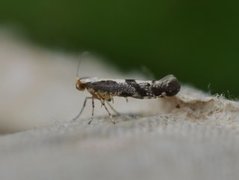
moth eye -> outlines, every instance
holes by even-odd
[[[80,81],[79,79],[76,83],[76,89],[81,90],[79,91],[83,91],[85,88],[85,87]]]

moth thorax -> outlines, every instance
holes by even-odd
[[[76,83],[76,89],[80,90],[81,91],[85,90],[86,86],[85,88],[85,84],[83,84],[80,80],[79,78]]]

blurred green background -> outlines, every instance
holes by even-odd
[[[239,66],[239,51],[238,47],[239,39],[239,0],[219,1],[213,1],[203,0],[199,1],[177,0],[144,1],[140,0],[102,0],[98,1],[86,0],[41,0],[37,1],[27,0],[0,0],[0,23],[5,26],[9,26],[24,34],[29,39],[45,47],[45,46],[71,52],[78,52],[84,50],[96,52],[108,58],[108,61],[117,65],[124,71],[135,69],[139,70],[142,66],[146,66],[157,78],[170,73],[175,74],[180,81],[184,82],[213,93],[223,93],[227,96],[235,98],[239,95],[238,75],[237,71]]]

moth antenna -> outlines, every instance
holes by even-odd
[[[80,73],[79,73],[81,62],[82,62],[84,57],[87,57],[90,53],[86,51],[86,52],[81,53],[79,57],[79,62],[77,66],[76,77],[78,80],[80,77]]]

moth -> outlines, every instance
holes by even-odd
[[[79,113],[73,120],[78,119],[82,113],[85,107],[88,100],[91,100],[92,104],[92,113],[91,120],[87,123],[89,124],[92,122],[94,114],[94,100],[96,99],[100,101],[102,106],[104,107],[113,123],[116,121],[112,117],[112,115],[109,110],[108,107],[110,107],[114,112],[118,114],[116,110],[113,108],[109,102],[113,101],[116,96],[120,97],[129,98],[128,97],[140,99],[144,99],[157,98],[168,96],[173,96],[177,94],[180,90],[180,83],[174,75],[168,75],[158,80],[151,80],[143,81],[145,80],[125,79],[100,79],[96,77],[91,78],[87,77],[78,78],[75,85],[77,90],[82,91],[87,90],[91,96],[85,98],[83,105]],[[109,105],[107,108],[106,104]]]

